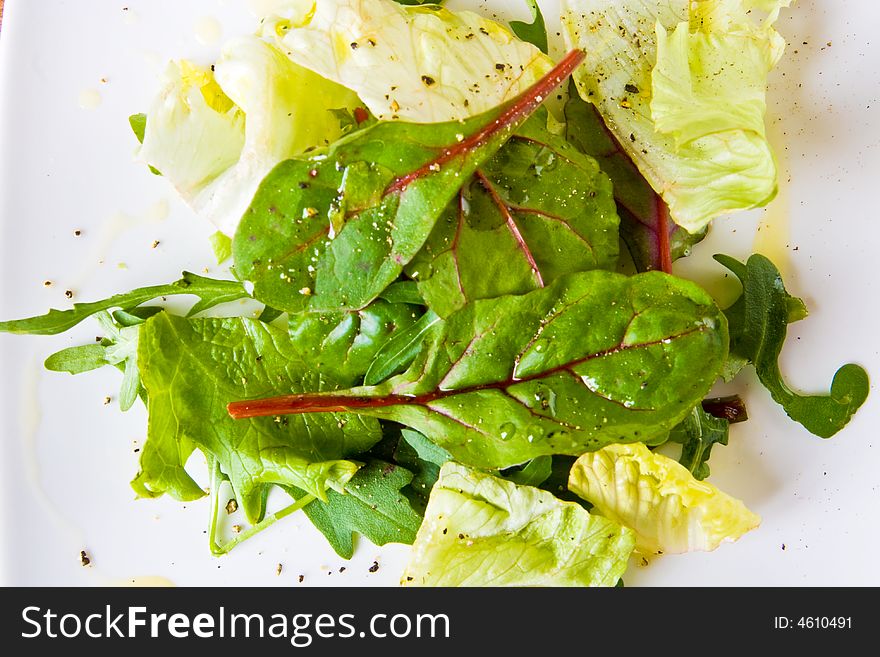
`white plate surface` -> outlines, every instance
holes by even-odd
[[[245,0],[7,0],[0,41],[0,318],[9,319],[70,305],[64,290],[73,290],[76,300],[91,300],[141,285],[172,281],[184,269],[218,275],[206,239],[212,231],[179,202],[166,183],[132,162],[134,143],[126,117],[147,107],[165,60],[184,57],[210,63],[224,37],[251,32],[256,24]],[[145,438],[146,414],[140,406],[125,415],[103,400],[118,390],[119,374],[110,370],[74,377],[42,371],[42,360],[57,349],[94,340],[95,330],[88,322],[68,334],[49,338],[0,335],[0,582],[18,585],[87,585],[165,581],[180,585],[395,585],[409,549],[400,545],[379,549],[363,540],[350,564],[339,559],[304,517],[290,517],[220,560],[211,556],[206,543],[207,501],[181,505],[171,500],[137,501],[128,483],[138,467],[134,450]],[[769,209],[719,221],[710,239],[679,269],[728,301],[736,288],[710,260],[715,251],[745,258],[756,245],[780,262],[792,292],[805,298],[813,314],[792,328],[782,363],[792,385],[807,391],[825,391],[837,366],[855,360],[880,381],[877,261],[880,241],[876,196],[880,164],[880,6],[872,0],[801,0],[778,23],[791,46],[773,80],[769,122],[783,171],[781,194]],[[788,420],[752,376],[733,386],[747,397],[751,421],[733,428],[729,445],[713,452],[711,482],[740,498],[764,518],[760,529],[713,553],[659,558],[646,567],[634,565],[626,577],[627,585],[880,585],[878,409],[876,390],[847,430],[831,441],[819,440]],[[460,0],[449,4],[525,18],[524,2]],[[558,22],[555,2],[542,2],[554,33]],[[87,550],[93,564],[81,567],[80,550]],[[380,570],[367,572],[375,559]]]

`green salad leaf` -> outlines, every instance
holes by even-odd
[[[232,235],[263,177],[279,162],[313,147],[326,145],[342,135],[342,128],[331,110],[343,108],[354,109],[359,104],[355,94],[293,62],[280,50],[256,37],[241,37],[227,42],[218,61],[210,68],[183,61],[170,64],[165,75],[164,86],[146,116],[139,158],[162,173],[196,212],[214,223],[224,233]],[[136,131],[143,125],[138,121]]]
[[[114,308],[132,310],[147,302],[169,296],[184,295],[195,295],[199,300],[190,312],[191,315],[207,310],[220,304],[249,297],[242,284],[236,281],[218,280],[203,277],[185,271],[181,279],[171,284],[139,288],[127,293],[114,295],[104,300],[88,303],[76,303],[71,310],[51,310],[45,315],[24,319],[0,322],[0,332],[36,335],[56,335],[64,332],[97,313]]]
[[[303,313],[290,316],[289,331],[293,347],[303,361],[309,363],[309,368],[327,376],[341,385],[350,386],[360,382],[371,367],[378,355],[387,344],[409,333],[419,318],[418,307],[405,304],[394,304],[378,299],[362,310],[337,313]]]
[[[428,306],[443,318],[474,300],[524,293],[544,286],[563,275],[593,269],[613,269],[617,266],[619,244],[618,223],[610,182],[592,158],[585,156],[546,128],[546,112],[539,112],[527,121],[477,173],[469,185],[465,185],[437,223],[422,250],[406,268],[407,273],[419,282],[419,289]]]
[[[564,108],[567,140],[583,152],[595,158],[603,170],[611,179],[620,218],[620,233],[638,271],[660,270],[671,274],[672,262],[689,254],[692,247],[705,237],[706,230],[694,235],[674,223],[669,215],[668,207],[661,197],[644,178],[614,135],[607,127],[595,106],[581,99],[572,81],[569,96]]]
[[[750,0],[623,0],[614,3],[603,0],[563,0],[563,32],[569,46],[582,48],[588,55],[585,63],[574,76],[580,95],[599,109],[613,135],[655,190],[661,193],[676,223],[693,233],[701,231],[713,217],[733,211],[765,205],[776,195],[777,168],[765,134],[764,121],[768,75],[783,53],[785,42],[772,26],[780,9],[792,0],[770,0],[757,4]],[[770,13],[763,21],[760,16],[763,11]]]
[[[544,18],[537,0],[525,0],[528,6],[532,17],[532,22],[528,23],[523,21],[511,21],[510,26],[515,35],[524,41],[534,45],[545,54],[549,53],[548,39],[546,27]]]
[[[708,462],[711,455],[712,447],[716,444],[727,445],[729,438],[729,421],[723,418],[718,418],[706,412],[702,406],[696,406],[684,421],[671,431],[669,437],[669,442],[681,443],[682,451],[679,461],[697,480],[705,479],[711,474]]]
[[[592,503],[596,512],[634,531],[636,538],[636,550],[644,554],[678,553],[715,550],[722,542],[735,540],[759,525],[761,519],[746,508],[742,502],[729,496],[707,482],[697,481],[687,469],[672,459],[649,450],[643,443],[609,445],[600,450],[582,455],[571,470],[568,489]]]
[[[464,122],[452,122],[439,125],[379,123],[343,138],[322,154],[284,161],[263,181],[236,234],[233,247],[237,275],[254,283],[254,297],[283,311],[340,311],[363,308],[398,278],[404,267],[419,252],[438,218],[467,179],[502,146],[511,134],[572,71],[583,56],[573,52],[558,67],[511,103]]]
[[[802,301],[788,294],[778,270],[768,258],[756,253],[744,264],[728,256],[716,255],[715,259],[736,274],[743,286],[742,298],[726,311],[731,324],[731,353],[743,360],[753,364],[761,382],[770,392],[774,400],[784,408],[787,414],[817,436],[824,438],[832,437],[845,426],[867,398],[870,388],[868,376],[863,368],[855,364],[846,364],[837,371],[833,379],[829,395],[804,396],[795,392],[784,381],[778,362],[786,336],[788,323],[804,318],[806,311]]]
[[[716,379],[726,356],[728,340],[726,319],[709,295],[694,284],[655,271],[630,277],[601,270],[565,276],[547,287],[527,294],[473,302],[437,325],[408,371],[379,385],[334,392],[260,399],[254,394],[228,406],[233,417],[350,411],[403,424],[419,431],[463,463],[491,469],[515,466],[541,455],[578,454],[614,442],[642,441],[665,435],[701,401]]]
[[[251,523],[259,522],[264,510],[264,493],[269,484],[296,486],[320,499],[327,499],[327,488],[341,490],[360,466],[349,459],[368,449],[382,437],[377,421],[338,413],[312,418],[262,418],[241,423],[230,420],[225,410],[226,400],[246,395],[333,388],[334,380],[312,370],[309,363],[300,359],[287,332],[248,318],[184,319],[163,312],[147,320],[140,330],[137,361],[149,399],[148,437],[141,453],[141,470],[133,484],[139,495],[153,497],[167,493],[180,500],[192,500],[205,494],[183,467],[195,448],[217,461]]]
[[[336,553],[344,559],[350,559],[354,553],[354,533],[361,534],[377,546],[393,543],[412,544],[422,520],[422,516],[413,510],[408,500],[401,492],[413,479],[413,474],[400,466],[373,459],[367,463],[345,484],[343,494],[328,490],[326,503],[317,500],[304,507],[304,512],[311,521],[325,536]],[[305,495],[301,490],[293,490],[293,497],[300,498]]]
[[[450,462],[443,466],[439,479],[433,490],[401,584],[412,586],[614,586],[625,570],[634,542],[632,533],[607,519],[592,515],[577,504],[558,500],[548,492],[533,487],[523,486]]]
[[[392,0],[326,0],[306,2],[292,0],[275,15],[263,18],[261,34],[299,65],[354,91],[379,120],[401,119],[409,122],[432,123],[461,120],[490,110],[526,90],[552,68],[553,62],[536,47],[515,37],[504,26],[469,11],[453,12],[437,6],[402,6]]]

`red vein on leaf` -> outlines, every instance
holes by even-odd
[[[655,202],[656,231],[658,238],[659,262],[660,270],[668,274],[672,274],[672,258],[670,242],[670,224],[669,209],[667,205],[659,195],[655,195]]]
[[[309,393],[254,400],[233,402],[227,405],[227,410],[232,419],[242,419],[293,414],[324,413],[329,412],[345,413],[368,409],[372,410],[394,406],[408,405],[429,406],[432,402],[460,395],[490,390],[505,391],[511,386],[564,373],[578,375],[572,370],[577,366],[598,358],[603,358],[634,349],[641,349],[664,344],[703,331],[704,327],[696,327],[675,335],[653,341],[626,345],[621,343],[611,348],[597,352],[571,362],[521,378],[512,378],[502,381],[452,390],[440,390],[413,396],[391,394],[380,397],[361,396],[331,393]]]
[[[582,50],[573,50],[554,67],[548,74],[519,96],[493,121],[455,145],[444,148],[436,158],[411,173],[401,176],[391,183],[385,191],[386,195],[403,191],[413,182],[428,175],[451,160],[463,154],[481,147],[497,134],[515,124],[532,113],[541,105],[551,92],[567,78],[586,57]]]
[[[510,231],[527,261],[534,275],[539,288],[546,287],[539,268],[529,247],[522,235],[511,212],[511,208],[506,202],[498,193],[491,182],[485,176],[482,172],[478,170],[475,175],[481,185],[490,195],[493,201],[503,216]]]

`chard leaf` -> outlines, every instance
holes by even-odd
[[[302,361],[308,363],[311,369],[345,386],[350,386],[362,380],[365,374],[386,345],[407,333],[417,322],[419,315],[417,307],[404,304],[394,304],[381,300],[376,300],[362,310],[339,313],[303,313],[291,316],[289,328],[292,344]]]
[[[533,487],[523,486],[450,462],[443,466],[439,480],[433,490],[401,584],[412,586],[614,586],[625,570],[634,544],[633,533],[605,518],[592,515],[578,504],[560,501],[548,492]]]
[[[595,162],[546,129],[546,114],[542,111],[525,123],[460,193],[437,223],[424,247],[407,268],[409,275],[419,281],[419,289],[429,307],[444,318],[471,301],[527,292],[543,287],[565,274],[594,269],[615,269],[619,249],[618,223],[610,183]]]
[[[359,533],[378,546],[394,543],[412,544],[423,518],[412,509],[408,500],[401,492],[413,479],[412,473],[400,466],[377,460],[373,460],[364,465],[345,485],[343,494],[328,490],[327,502],[315,501],[304,507],[304,512],[318,529],[323,533],[336,553],[344,559],[350,559],[354,552],[353,534]],[[291,493],[297,498],[305,496],[301,490],[295,490]]]
[[[669,441],[682,444],[682,451],[679,461],[697,480],[703,480],[710,475],[708,461],[711,455],[712,448],[715,444],[728,445],[730,423],[725,419],[715,417],[704,410],[702,406],[697,406],[687,418],[670,432]]]
[[[634,531],[636,536],[636,550],[643,554],[683,553],[693,551],[712,551],[724,542],[736,540],[760,524],[760,519],[741,502],[706,482],[697,481],[681,464],[661,454],[649,450],[643,443],[609,445],[600,450],[582,455],[571,470],[568,489],[594,505],[595,512]]]
[[[595,271],[566,276],[545,288],[523,295],[474,302],[451,316],[436,330],[408,371],[379,385],[329,393],[308,394],[233,403],[228,406],[232,417],[348,411],[397,422],[416,429],[460,461],[480,468],[497,469],[517,465],[541,455],[578,454],[615,442],[644,441],[663,435],[679,423],[712,387],[724,361],[728,345],[727,322],[709,295],[692,283],[657,272],[628,277],[609,272]]]
[[[436,221],[466,179],[501,147],[510,135],[583,58],[575,52],[546,77],[512,103],[465,122],[430,125],[380,123],[336,142],[326,153],[282,162],[265,178],[236,232],[233,248],[237,273],[254,284],[254,297],[276,308],[290,312],[361,310],[400,276],[404,266],[419,252]]]
[[[830,438],[844,427],[868,397],[870,384],[866,370],[855,364],[846,364],[837,371],[833,379],[829,395],[806,396],[793,391],[784,381],[778,362],[787,333],[787,325],[793,320],[801,319],[806,315],[804,306],[788,294],[778,270],[768,258],[754,253],[745,265],[728,256],[716,255],[715,259],[736,274],[743,286],[742,298],[726,311],[731,325],[731,353],[754,365],[759,379],[775,401],[782,406],[789,416],[819,437]]]
[[[570,73],[583,56],[575,52],[538,83],[511,103],[465,122],[455,122],[439,125],[380,123],[335,142],[326,153],[289,160],[278,165],[263,181],[235,236],[233,248],[237,275],[253,283],[256,299],[287,312],[356,310],[363,308],[398,278],[406,264],[419,252],[436,221],[466,180],[501,147],[511,134]]]
[[[532,22],[528,23],[523,21],[511,21],[510,26],[515,35],[524,41],[533,44],[545,54],[549,52],[547,32],[544,18],[537,0],[526,0],[532,16]]]
[[[420,306],[426,305],[418,289],[418,285],[415,281],[407,280],[402,280],[392,284],[379,295],[380,298],[390,303],[402,303]]]
[[[224,406],[226,400],[235,396],[333,388],[334,380],[311,369],[299,356],[286,331],[246,318],[210,319],[186,319],[162,313],[148,320],[140,329],[138,362],[149,399],[148,437],[141,454],[141,471],[133,483],[139,494],[154,497],[166,493],[182,501],[201,497],[205,492],[186,472],[183,465],[196,447],[215,460],[229,481],[251,524],[262,518],[264,492],[270,484],[294,486],[325,500],[327,488],[341,490],[359,466],[347,459],[367,450],[382,436],[375,420],[337,414],[311,418],[264,418],[239,424],[229,419]]]
[[[706,236],[705,230],[693,235],[673,222],[670,217],[667,205],[644,178],[614,135],[606,126],[597,109],[580,98],[572,81],[568,100],[565,106],[566,134],[567,140],[585,153],[597,159],[602,169],[612,180],[620,221],[620,231],[636,267],[640,271],[659,270],[671,274],[672,262],[689,254],[691,248]]]
[[[532,45],[514,37],[505,26],[470,11],[450,11],[436,6],[404,7],[391,0],[323,0],[319,2],[290,3],[276,16],[267,16],[261,23],[261,34],[296,63],[355,92],[374,116],[383,121],[399,119],[419,123],[435,123],[461,120],[489,110],[521,93],[553,67],[552,60]]]
[[[185,271],[181,279],[171,284],[139,288],[127,293],[115,295],[107,299],[95,302],[74,304],[73,309],[61,311],[53,309],[44,315],[25,319],[0,322],[0,332],[39,335],[54,335],[59,334],[75,326],[85,319],[102,311],[117,308],[129,311],[149,301],[167,296],[182,295],[194,295],[200,299],[191,313],[200,312],[222,303],[249,297],[241,283],[235,281],[219,280],[202,277]]]

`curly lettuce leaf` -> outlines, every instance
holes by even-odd
[[[768,75],[781,56],[786,43],[773,27],[781,8],[789,5],[792,0],[625,0],[613,4],[602,0],[563,0],[563,21],[566,41],[588,53],[587,61],[574,76],[581,96],[598,107],[608,126],[640,171],[667,203],[674,220],[690,232],[698,232],[719,214],[765,205],[777,194],[777,169],[764,129]],[[764,21],[757,14],[767,12]]]
[[[625,570],[634,542],[632,532],[605,518],[592,515],[576,503],[560,501],[546,491],[514,483],[450,461],[442,467],[439,480],[432,490],[424,520],[415,541],[411,558],[402,578],[402,584],[412,586],[614,586]]]
[[[651,451],[642,443],[616,444],[581,456],[571,470],[569,481],[570,490],[594,505],[596,512],[634,531],[636,535],[636,550],[644,554],[679,553],[714,550],[723,542],[737,539],[760,524],[760,518],[745,507],[742,502],[724,493],[709,483],[696,480],[687,469],[672,459]]]
[[[139,159],[162,173],[193,208],[227,234],[232,234],[263,178],[277,163],[313,147],[326,145],[342,135],[342,128],[332,109],[354,109],[358,104],[355,94],[294,63],[279,50],[256,37],[243,37],[228,42],[214,68],[205,68],[186,61],[171,63],[166,70],[163,88],[144,120],[137,123],[144,129]]]
[[[459,120],[485,112],[524,91],[552,68],[552,61],[536,47],[517,38],[506,27],[468,11],[453,12],[438,6],[404,6],[389,0],[290,0],[286,8],[263,20],[262,35],[281,49],[296,63],[356,92],[372,113],[381,120],[397,119],[427,123]]]

